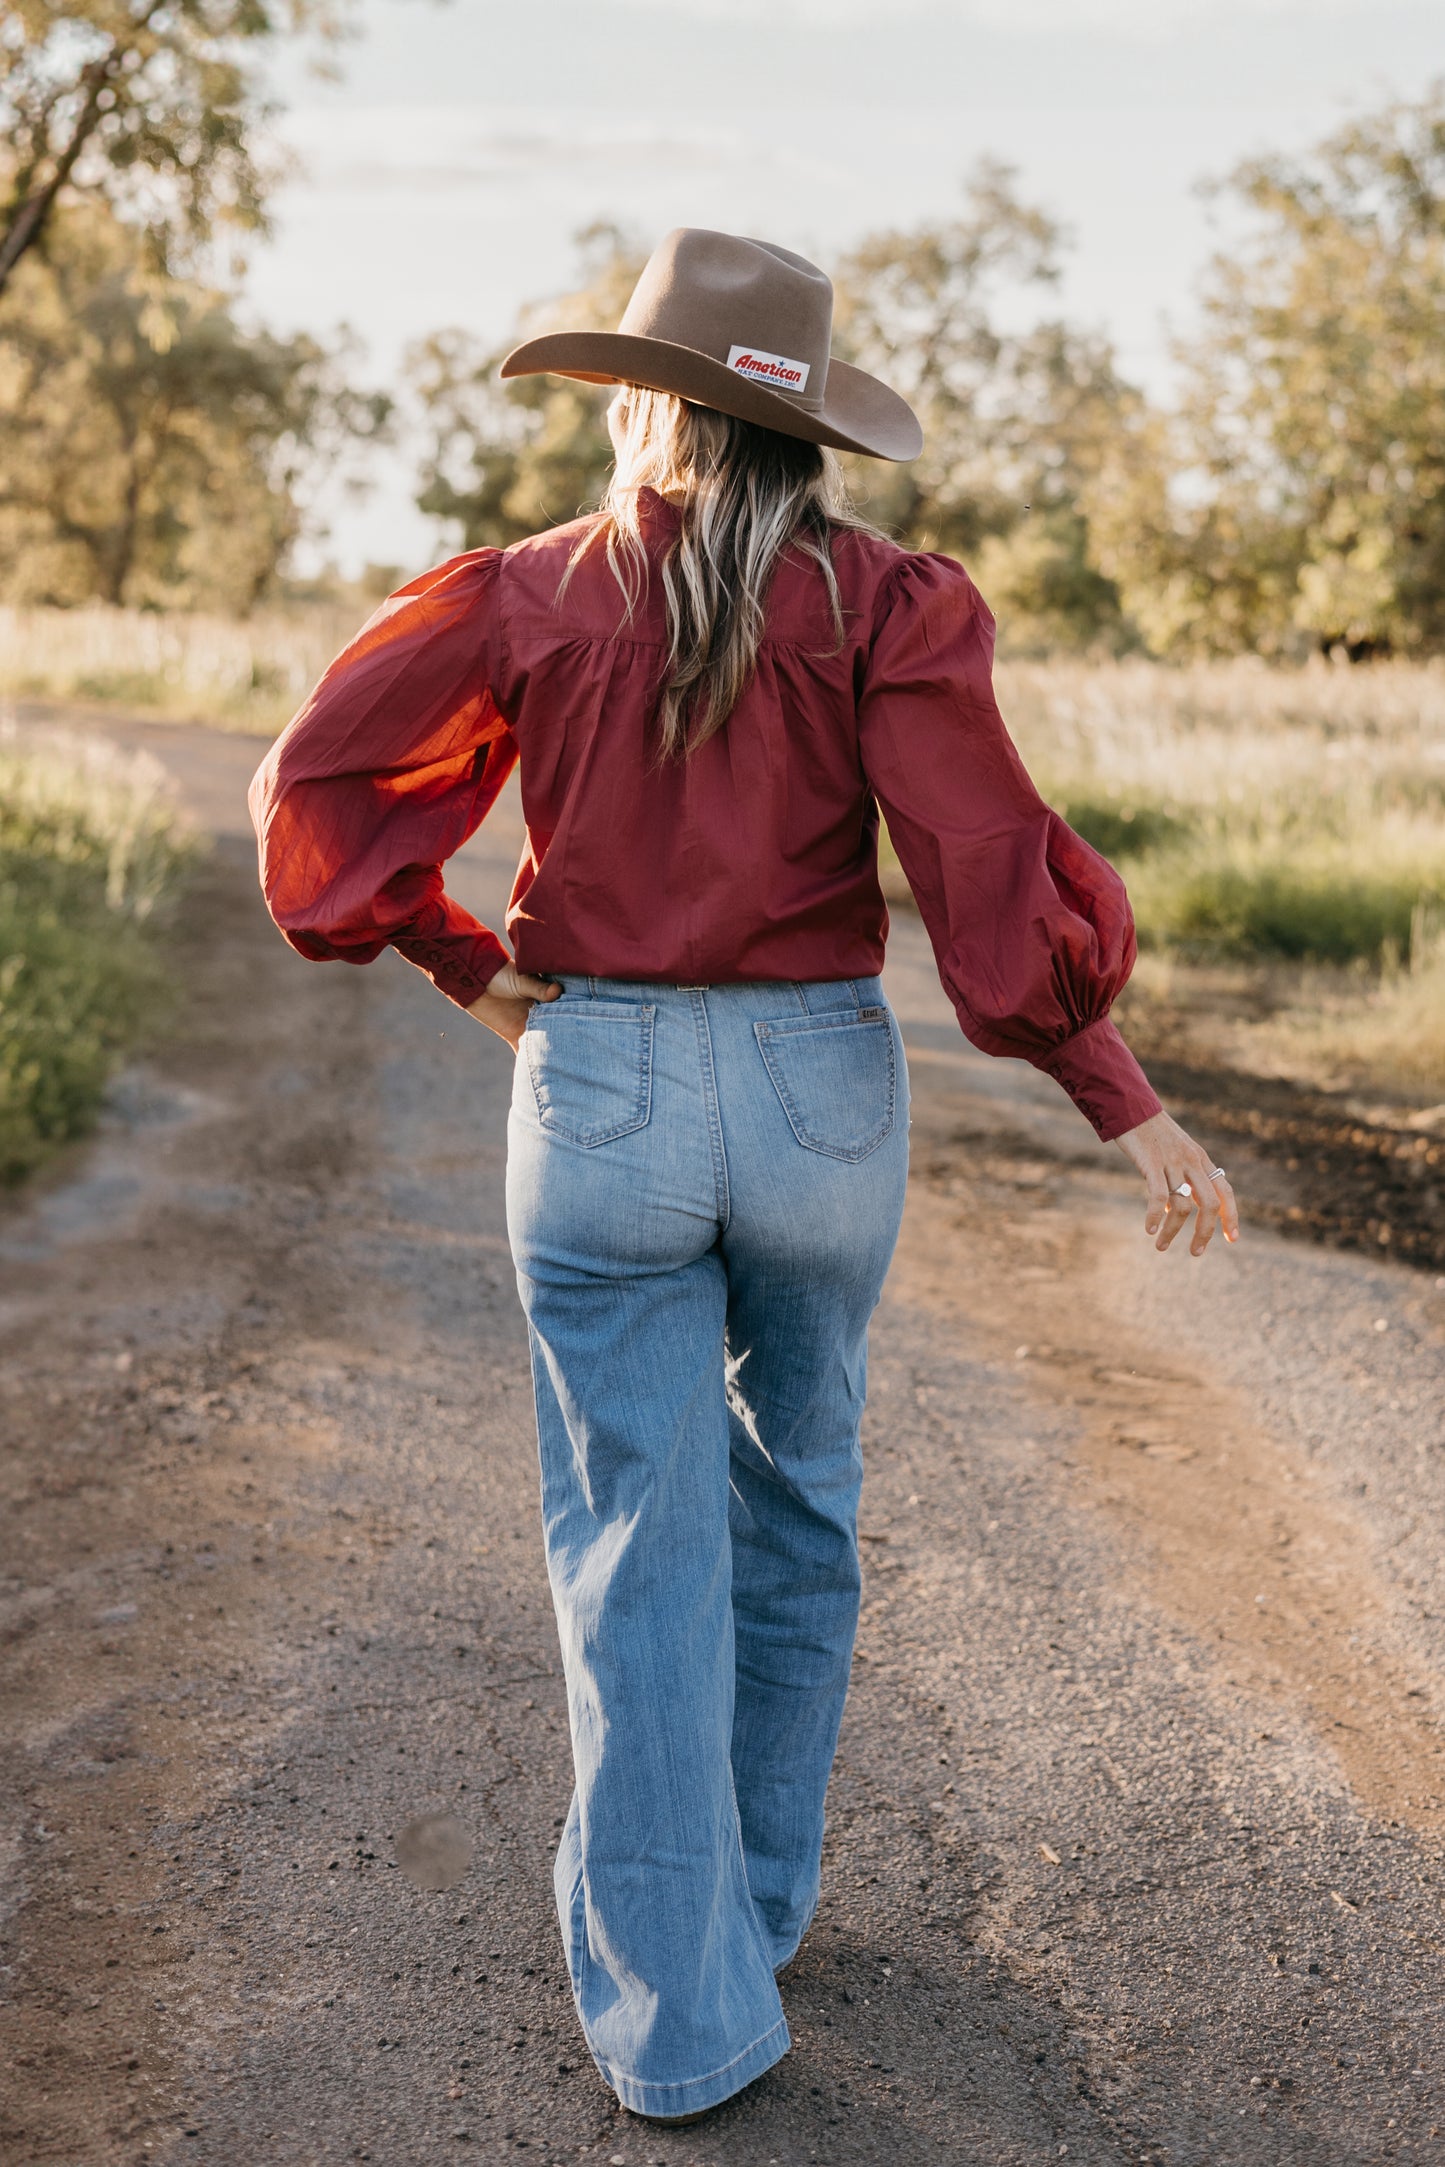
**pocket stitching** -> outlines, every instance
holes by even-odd
[[[652,1088],[654,1026],[656,1011],[655,1004],[639,1004],[635,1012],[624,1017],[615,1012],[592,1014],[581,1008],[568,1012],[568,1022],[619,1023],[638,1026],[637,1089],[632,1114],[618,1125],[598,1134],[579,1135],[563,1125],[545,1102],[534,1054],[538,1038],[530,1030],[535,1010],[529,1016],[522,1043],[527,1047],[527,1071],[538,1122],[544,1133],[584,1149],[595,1149],[645,1127],[650,1119]]]
[[[897,1061],[893,1032],[885,1011],[864,1020],[858,1015],[842,1015],[832,1012],[803,1019],[754,1023],[754,1031],[762,1057],[795,1138],[803,1148],[849,1163],[858,1163],[878,1148],[896,1128]],[[783,1072],[770,1056],[768,1042],[771,1037],[791,1038],[808,1036],[825,1029],[876,1029],[881,1024],[886,1033],[888,1047],[887,1114],[877,1134],[861,1146],[845,1147],[826,1143],[811,1133],[789,1090]]]

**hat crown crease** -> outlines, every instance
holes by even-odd
[[[797,391],[779,383],[776,393],[807,412],[821,412],[826,394],[832,312],[832,286],[825,273],[802,258],[749,239],[697,229],[680,229],[661,243],[641,275],[619,325],[620,333],[663,340],[702,352],[726,368],[736,347],[753,346],[763,354],[796,362],[807,367],[805,386]]]

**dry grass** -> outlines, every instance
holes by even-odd
[[[1377,979],[1309,972],[1270,1018],[1244,1026],[1239,1035],[1239,1057],[1255,1067],[1340,1087],[1369,1089],[1431,1101],[1445,1117],[1445,1072],[1445,942],[1438,937],[1418,945],[1407,966],[1386,968]]]
[[[1125,872],[1144,947],[1135,1005],[1197,1010],[1216,1057],[1320,1082],[1438,1100],[1445,1089],[1445,665],[1317,666],[1289,673],[1245,661],[1173,670],[1147,664],[1001,663],[999,702],[1042,791]],[[1236,977],[1237,1000],[1220,1000],[1221,970]]]
[[[241,622],[203,616],[120,610],[96,605],[78,609],[0,608],[0,696],[98,703],[168,719],[201,721],[227,728],[270,736],[288,719],[337,651],[355,631],[365,610],[322,607],[263,615]]]
[[[1043,789],[1108,855],[1127,861],[1143,940],[1207,953],[1270,954],[1339,962],[1405,953],[1418,902],[1445,898],[1445,670],[1394,665],[1360,671],[1326,666],[1289,674],[1238,663],[1180,671],[1128,665],[1090,669],[1017,665],[999,672],[1011,723]]]

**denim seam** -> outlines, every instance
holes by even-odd
[[[707,2083],[725,2075],[771,2039],[785,2026],[786,2018],[781,2016],[768,2030],[760,2035],[726,2063],[695,2077],[675,2080],[654,2080],[638,2078],[621,2071],[617,2072],[622,2082],[650,2091],[675,2090],[694,2085]],[[616,2067],[599,2059],[599,2067],[606,2069]]]
[[[730,1192],[725,1149],[718,1104],[716,1076],[705,991],[699,990],[688,995],[693,1005],[703,1073],[704,1098],[715,1181],[715,1196],[721,1229],[725,1231],[730,1221]]]
[[[748,1898],[747,1910],[753,1927],[755,1944],[758,1952],[768,1969],[773,1969],[761,1922],[758,1917],[756,1904],[752,1900],[747,1874],[746,1845],[742,1826],[735,1781],[730,1770],[728,1787],[737,1846],[737,1861],[744,1891]]]

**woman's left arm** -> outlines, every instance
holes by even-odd
[[[986,1053],[1022,1057],[1058,1080],[1103,1139],[1116,1141],[1147,1181],[1146,1228],[1165,1249],[1193,1215],[1192,1253],[1201,1254],[1218,1226],[1236,1240],[1238,1216],[1229,1186],[1204,1151],[1167,1115],[1108,1012],[1133,967],[1136,950],[1132,913],[1119,875],[1039,798],[1003,725],[992,690],[993,619],[963,569],[950,558],[903,555],[879,612],[857,707],[863,763],[933,945],[940,975],[968,1039]]]
[[[459,1005],[471,1007],[510,959],[502,941],[445,892],[442,866],[485,817],[516,761],[517,745],[492,693],[500,551],[482,550],[438,566],[390,597],[334,663],[263,761],[250,786],[250,809],[258,837],[261,881],[270,912],[290,944],[308,958],[366,963],[392,944]]]

